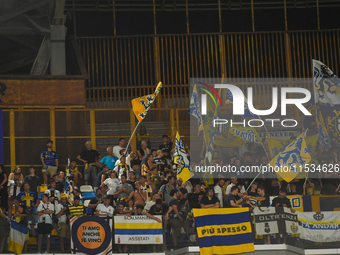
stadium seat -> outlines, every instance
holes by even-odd
[[[90,185],[81,185],[80,187],[80,191],[81,193],[88,192],[93,192],[93,187]]]
[[[96,198],[95,193],[93,192],[84,192],[82,195],[83,199],[85,200],[89,200],[95,198]]]

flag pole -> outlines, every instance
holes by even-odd
[[[127,153],[127,151],[130,144],[130,141],[134,135],[140,123],[139,121],[135,128],[128,142],[128,144],[126,148],[125,149],[124,157]]]

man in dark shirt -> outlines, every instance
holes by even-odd
[[[248,190],[248,195],[254,197],[252,196],[256,197],[258,193],[257,191],[258,185],[258,184],[257,182],[253,182],[249,191]]]
[[[214,189],[212,188],[208,188],[207,193],[207,195],[203,196],[200,202],[201,206],[201,208],[218,208],[220,207],[220,203],[218,199],[214,194]]]
[[[40,194],[41,179],[35,174],[35,170],[34,166],[30,166],[29,171],[30,174],[26,176],[25,175],[24,183],[28,183],[30,187],[30,191],[34,192],[37,196],[38,198]]]
[[[238,207],[242,207],[242,205],[237,204],[236,199],[236,197],[239,191],[239,188],[237,186],[233,186],[231,189],[231,192],[227,197],[224,204],[226,208]]]
[[[201,208],[200,205],[199,198],[199,194],[201,187],[199,184],[196,184],[194,187],[193,193],[189,193],[187,197],[187,199],[189,207],[189,211],[194,208]]]
[[[284,189],[280,189],[279,194],[279,196],[274,198],[272,202],[272,206],[278,207],[279,206],[288,207],[286,208],[291,208],[291,204],[289,199],[286,196],[286,190]]]
[[[101,189],[97,189],[96,192],[96,198],[91,199],[88,205],[88,209],[92,210],[91,212],[92,216],[94,215],[95,211],[96,208],[98,204],[102,203],[102,191]]]
[[[160,149],[158,150],[157,151],[157,156],[154,160],[155,163],[157,167],[158,172],[162,174],[164,173],[164,169],[168,164],[166,159],[165,159],[163,151]]]
[[[154,205],[153,205],[147,213],[147,216],[150,218],[155,220],[160,223],[162,222],[162,220],[154,216],[162,216],[164,218],[163,216],[167,214],[168,208],[168,207],[162,204],[162,200],[160,199],[156,199],[156,201]],[[165,244],[164,231],[163,232],[163,250],[166,250]],[[157,245],[153,245],[153,251],[155,254],[157,246]],[[164,227],[163,230],[165,229]]]
[[[105,164],[103,164],[101,169],[102,169],[97,176],[95,181],[94,188],[96,189],[101,186],[102,175],[104,175],[105,174],[106,176],[109,169],[107,165]]]
[[[181,210],[181,206],[179,202],[178,201],[179,193],[177,189],[172,189],[170,193],[171,198],[169,201],[169,209],[165,217],[169,219],[169,223],[171,227],[172,231],[172,237],[174,248],[175,249],[177,249],[178,244],[178,240],[181,235],[181,229],[183,221],[184,220],[180,212]]]
[[[90,175],[94,186],[95,179],[96,181],[97,173],[96,166],[100,167],[101,165],[99,161],[101,160],[101,156],[98,152],[98,151],[92,149],[92,145],[91,141],[87,141],[85,144],[86,148],[86,150],[81,153],[81,154],[77,156],[77,159],[85,164],[84,176],[85,184],[88,185],[89,183]]]
[[[274,198],[272,202],[271,206],[280,207],[284,207],[291,208],[291,204],[289,199],[286,196],[286,190],[284,189],[280,189],[279,194],[279,196]],[[280,235],[281,233],[277,233],[279,234],[276,234],[276,239],[278,244],[281,244],[281,237]],[[287,233],[282,233],[283,234],[283,243],[286,243],[287,239]]]
[[[270,203],[269,196],[265,194],[265,188],[263,186],[259,186],[257,190],[257,192],[259,196],[251,196],[251,198],[257,201],[257,206],[260,207],[269,207],[270,205]]]
[[[163,151],[164,155],[165,158],[167,159],[171,159],[170,153],[173,145],[172,138],[169,139],[168,135],[163,135],[162,138],[163,142],[159,147],[159,149]]]

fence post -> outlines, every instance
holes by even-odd
[[[175,121],[174,110],[172,107],[170,110],[170,119],[171,133],[171,137],[174,137],[175,135]],[[177,117],[178,119],[178,114]]]
[[[10,157],[11,167],[11,171],[15,168],[16,164],[15,146],[15,120],[14,111],[12,108],[10,111],[9,122],[10,120]]]
[[[56,146],[55,129],[55,110],[52,106],[50,109],[50,138],[53,142],[53,146],[52,148],[55,152],[56,150]]]
[[[132,134],[136,126],[135,118],[136,118],[134,113],[132,108],[131,110],[130,108],[130,124],[131,134]],[[136,145],[136,134],[137,130],[131,139],[130,143],[135,149],[137,148]]]
[[[94,150],[96,150],[96,134],[95,117],[95,111],[96,110],[92,109],[90,111],[90,125],[91,133],[90,131],[91,136],[92,148]]]

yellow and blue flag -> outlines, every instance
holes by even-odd
[[[142,122],[146,115],[149,109],[160,91],[162,87],[162,83],[160,82],[159,82],[154,93],[142,97],[136,98],[132,100],[132,107],[135,114],[139,122]]]
[[[308,164],[311,159],[306,143],[303,133],[292,142],[279,154],[269,163],[272,167],[276,169],[276,174],[287,182],[289,182],[296,178],[303,169],[305,164]]]
[[[194,174],[191,170],[190,163],[185,149],[179,134],[177,131],[176,136],[175,146],[174,159],[174,163],[177,164],[177,178],[181,178],[183,182],[183,183],[190,179]]]
[[[132,215],[131,217],[121,216],[114,216],[115,241],[115,244],[127,244],[131,245],[140,244],[163,244],[163,228],[162,223],[150,218],[146,215]],[[162,221],[162,216],[155,215],[155,217]]]
[[[217,254],[236,254],[254,251],[254,244],[250,222],[249,209],[247,208],[216,208],[214,209],[193,209],[194,216],[199,240],[200,254],[208,255]]]
[[[269,149],[271,158],[275,158],[280,152],[284,151],[284,149],[294,140],[287,140],[271,138],[267,138],[266,140],[268,144]],[[315,151],[316,146],[318,141],[318,135],[313,135],[315,136],[312,136],[305,138],[307,147],[307,150],[310,155],[313,155]]]
[[[324,119],[324,124],[323,128],[325,128],[328,132],[328,138],[331,145],[335,147],[340,147],[340,106],[338,105],[333,106],[325,105],[321,105],[320,108],[322,115]]]
[[[8,250],[15,253],[16,254],[21,254],[23,249],[26,238],[29,230],[28,227],[14,221],[12,221],[11,224],[10,235],[9,237]]]
[[[254,127],[250,127],[232,126],[234,127],[230,127],[231,134],[248,142],[260,144],[262,143],[255,128]]]
[[[316,121],[317,119],[317,131],[318,129],[319,138],[318,140],[321,145],[325,147],[326,151],[327,150],[331,147],[331,144],[330,139],[328,131],[325,126],[325,125],[321,111],[320,111],[318,115]]]
[[[195,85],[193,90],[192,97],[191,97],[189,109],[189,113],[197,119],[198,123],[198,134],[202,129],[203,131],[203,124],[202,117],[200,109],[200,105],[199,103],[197,90],[196,85]]]

